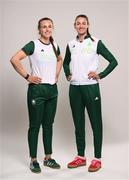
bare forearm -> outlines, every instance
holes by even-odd
[[[13,58],[9,61],[11,61],[11,63],[16,71],[23,77],[25,77],[27,74],[27,72],[21,63],[19,59]]]
[[[62,60],[60,60],[57,62],[56,75],[58,78],[62,67]]]
[[[43,80],[39,77],[30,75],[29,76],[27,72],[21,63],[21,60],[25,58],[27,55],[21,50],[15,54],[11,59],[10,61],[16,71],[30,83],[38,84],[42,82],[40,81]]]

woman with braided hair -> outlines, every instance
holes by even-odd
[[[57,83],[62,65],[62,59],[60,54],[60,50],[58,46],[52,37],[53,25],[53,21],[49,18],[46,17],[39,20],[38,24],[38,28],[40,36],[37,40],[31,41],[27,44],[11,58],[11,62],[16,71],[24,78],[29,82],[27,99],[28,98],[29,125],[28,134],[28,139],[30,158],[31,156],[30,169],[31,171],[37,173],[41,172],[40,166],[37,160],[37,151],[38,137],[40,126],[42,124],[43,136],[43,141],[44,147],[45,157],[43,161],[44,165],[53,168],[60,168],[60,166],[55,160],[51,158],[52,150],[52,142],[53,124],[56,111],[58,91],[57,88]],[[29,57],[31,70],[31,74],[27,73],[25,69],[21,63],[21,59],[22,60],[28,56]]]
[[[70,81],[69,96],[73,119],[75,128],[75,132],[77,148],[77,155],[73,161],[68,164],[68,168],[74,168],[86,165],[85,148],[85,107],[88,113],[91,125],[93,131],[94,149],[94,157],[88,169],[89,172],[93,172],[99,170],[102,166],[101,162],[102,140],[102,126],[101,103],[101,99],[99,87],[99,80],[107,76],[117,66],[117,62],[115,58],[111,53],[105,46],[102,41],[96,38],[91,36],[89,32],[89,21],[86,15],[81,14],[76,17],[74,25],[76,32],[77,30],[77,35],[75,39],[70,41],[67,46],[64,60],[63,65],[65,74],[68,81]],[[101,55],[110,63],[102,72],[98,73],[97,72],[98,65],[99,61],[98,56]]]

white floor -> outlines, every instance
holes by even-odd
[[[71,147],[64,148],[63,145],[61,148],[57,143],[56,146],[56,154],[52,154],[55,158],[61,165],[61,169],[59,170],[54,170],[49,168],[42,165],[42,161],[41,152],[42,146],[39,145],[38,149],[38,159],[41,166],[42,171],[40,174],[36,174],[32,173],[29,169],[29,163],[28,152],[27,141],[23,142],[23,138],[17,137],[10,138],[10,140],[8,140],[9,138],[4,137],[3,140],[3,144],[1,152],[1,166],[0,168],[1,172],[0,179],[9,180],[21,179],[26,180],[30,180],[28,179],[34,180],[36,179],[41,180],[39,179],[46,180],[70,180],[75,179],[73,180],[98,179],[107,179],[111,180],[116,179],[120,179],[122,180],[129,179],[128,152],[128,145],[127,143],[115,144],[104,144],[103,147],[103,158],[102,163],[103,161],[103,166],[101,170],[97,172],[93,173],[88,173],[87,168],[92,158],[92,149],[91,147],[87,147],[87,155],[88,153],[87,162],[87,166],[81,167],[74,169],[69,169],[67,168],[67,164],[74,156],[73,152],[72,152],[75,148],[71,146]],[[57,155],[58,152],[58,157]]]

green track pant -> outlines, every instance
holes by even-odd
[[[54,119],[56,110],[57,102],[57,94],[58,96],[57,86],[56,84],[52,85],[48,84],[39,84],[37,85],[33,84],[29,84],[27,97],[28,103],[29,123],[28,136],[28,140],[30,155],[31,158],[37,157],[37,151],[38,137],[40,126],[41,125],[42,125],[43,133],[43,138],[44,150],[45,154],[51,154],[52,152],[52,132]]]
[[[91,125],[93,131],[94,143],[94,156],[97,158],[101,158],[102,140],[102,125],[101,106],[101,99],[100,95],[99,84],[95,84],[91,85],[70,85],[69,94],[70,102],[75,129],[76,142],[77,146],[78,155],[83,156],[84,156],[85,152],[85,108],[86,108],[88,113]]]

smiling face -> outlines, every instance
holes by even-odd
[[[78,34],[79,35],[83,35],[87,33],[87,28],[89,28],[89,24],[87,20],[85,19],[87,18],[82,17],[78,17],[75,21],[75,22],[74,26]]]
[[[50,20],[42,20],[39,25],[39,33],[43,38],[48,39],[52,36],[53,26],[53,22]]]

